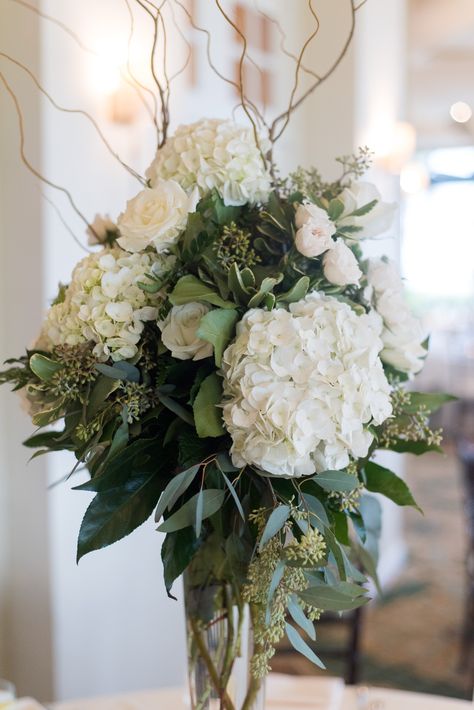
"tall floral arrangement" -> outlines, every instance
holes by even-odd
[[[251,678],[238,709],[253,706],[277,644],[285,634],[292,645],[315,664],[324,665],[314,650],[314,624],[323,612],[353,610],[367,602],[367,576],[376,578],[377,531],[381,528],[377,492],[403,506],[417,506],[405,482],[373,459],[378,449],[418,454],[439,450],[441,434],[430,429],[429,416],[449,397],[419,393],[405,386],[421,369],[429,347],[426,333],[407,305],[402,281],[394,263],[386,258],[366,259],[363,242],[388,231],[396,208],[384,202],[375,186],[361,179],[371,159],[367,149],[340,159],[341,178],[327,183],[315,169],[302,169],[278,179],[271,152],[280,122],[289,120],[291,109],[275,121],[266,139],[255,127],[206,118],[166,136],[166,112],[160,144],[140,192],[127,202],[117,220],[98,216],[87,229],[94,252],[79,262],[47,313],[36,343],[25,355],[11,362],[0,378],[22,392],[37,432],[24,443],[42,453],[67,449],[91,477],[74,489],[94,493],[79,530],[77,560],[126,536],[153,515],[164,538],[162,552],[165,585],[170,597],[175,580],[185,573],[191,664],[201,669],[192,685],[194,707],[204,708],[210,697],[217,697],[225,710],[236,708],[228,684],[243,649],[245,618],[252,619]],[[222,642],[209,642],[211,632],[224,623]]]

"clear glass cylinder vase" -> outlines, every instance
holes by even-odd
[[[189,685],[192,710],[264,710],[265,694],[264,681],[255,679],[251,672],[251,661],[253,653],[253,635],[251,617],[248,606],[238,599],[228,584],[223,583],[200,587],[191,585],[189,578],[185,574],[184,581]]]

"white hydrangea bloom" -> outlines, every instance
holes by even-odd
[[[79,262],[75,268],[63,302],[53,305],[49,310],[38,341],[45,350],[61,344],[77,345],[89,341],[95,343],[93,351],[98,360],[106,360],[110,357],[116,361],[134,357],[146,321],[156,320],[163,295],[146,293],[137,283],[147,280],[146,275],[151,272],[158,276],[172,268],[175,257],[144,253],[130,254],[117,247],[89,255]]]
[[[197,186],[201,195],[208,193],[213,189],[217,189],[226,205],[243,205],[249,203],[266,202],[271,188],[271,178],[263,163],[260,152],[256,144],[252,128],[238,125],[230,121],[215,119],[202,119],[196,123],[180,126],[158,151],[154,160],[146,174],[152,187],[161,179],[171,179],[176,181],[188,192]],[[266,141],[262,141],[262,151],[267,149]]]
[[[313,292],[300,302],[290,305],[289,310],[277,309],[269,312],[261,309],[249,310],[238,325],[236,339],[226,350],[223,357],[224,390],[223,417],[233,441],[231,454],[235,466],[252,465],[272,474],[298,477],[329,469],[341,469],[348,465],[351,457],[364,457],[374,437],[366,426],[371,422],[381,424],[391,413],[390,389],[378,354],[383,346],[380,336],[382,321],[376,313],[358,316],[349,306],[332,297]]]
[[[384,348],[381,354],[381,359],[397,369],[410,375],[418,373],[422,368],[428,351],[422,344],[427,336],[419,319],[413,315],[406,300],[403,283],[396,265],[393,261],[388,261],[381,258],[373,258],[368,260],[368,271],[367,275],[369,286],[372,292],[372,300],[377,311],[383,319],[384,328],[381,336],[384,344]]]

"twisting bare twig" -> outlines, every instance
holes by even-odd
[[[183,10],[193,28],[206,36],[206,52],[208,63],[212,71],[223,81],[227,84],[233,87],[236,91],[240,93],[240,88],[238,83],[227,77],[218,69],[213,60],[211,52],[211,33],[206,29],[197,25],[188,9],[186,7],[180,0],[174,0],[175,4]],[[257,120],[260,121],[265,127],[266,125],[263,117],[254,103],[246,97],[247,107],[252,110]]]
[[[52,208],[56,214],[58,218],[64,227],[68,232],[79,247],[88,253],[93,253],[93,251],[89,249],[82,243],[68,224],[62,214],[60,210],[54,202],[43,192],[40,192],[41,196]]]
[[[270,132],[270,139],[273,145],[281,136],[282,132],[277,130],[280,123],[284,120],[286,128],[287,123],[287,119],[315,90],[319,86],[331,76],[340,64],[346,55],[353,38],[355,29],[355,21],[356,9],[353,4],[353,0],[349,0],[351,12],[351,24],[349,32],[343,47],[336,59],[325,73],[321,74],[317,80],[292,104],[288,117],[288,110],[284,112],[275,118],[272,124]]]
[[[86,118],[92,125],[96,131],[102,142],[111,155],[134,177],[142,184],[146,184],[146,181],[134,169],[127,165],[113,149],[110,145],[95,119],[87,112],[81,109],[72,109],[61,106],[56,101],[44,88],[30,69],[18,60],[5,53],[0,51],[0,57],[6,59],[23,70],[31,79],[39,90],[58,111],[71,114],[80,115]]]
[[[4,75],[0,71],[0,79],[13,102],[17,116],[20,139],[20,156],[23,163],[30,172],[43,183],[65,194],[72,208],[86,226],[94,231],[88,220],[80,210],[75,203],[70,192],[65,188],[53,182],[41,174],[29,161],[25,153],[25,138],[23,114],[18,100],[13,90]]]
[[[191,43],[187,39],[185,34],[177,22],[174,10],[172,3],[169,7],[170,11],[172,17],[173,25],[175,29],[185,44],[187,49],[187,53],[185,61],[181,67],[170,77],[170,83],[184,72],[188,66],[190,62],[192,55],[192,47]]]
[[[266,167],[266,157],[261,147],[259,133],[257,124],[248,108],[244,88],[244,66],[247,53],[247,40],[244,34],[237,25],[223,8],[221,4],[220,0],[215,0],[215,4],[226,21],[234,30],[242,40],[242,50],[239,62],[239,80],[238,84],[239,88],[241,106],[251,123],[256,144],[261,154],[263,163]]]
[[[138,80],[131,71],[131,49],[135,28],[135,21],[133,12],[129,2],[129,0],[124,0],[128,11],[130,22],[130,27],[127,44],[127,59],[126,66],[128,74],[138,89],[146,92],[151,96],[153,104],[153,109],[151,109],[147,101],[143,98],[143,103],[156,129],[157,135],[159,135],[159,129],[157,119],[158,107],[155,93],[147,86]]]

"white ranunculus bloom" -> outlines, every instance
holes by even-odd
[[[353,252],[345,243],[342,239],[338,238],[335,242],[333,248],[324,255],[323,260],[323,270],[325,278],[331,283],[340,286],[345,286],[351,284],[358,284],[362,273],[359,267],[358,262]]]
[[[171,179],[177,181],[187,192],[197,186],[202,197],[212,190],[216,188],[226,205],[236,205],[253,204],[266,201],[271,189],[271,176],[265,167],[251,127],[240,126],[230,121],[215,119],[203,119],[195,123],[178,127],[174,135],[168,138],[164,146],[159,149],[154,160],[146,174],[153,187],[161,179]],[[268,141],[261,139],[261,148],[264,153],[268,150]]]
[[[98,360],[105,361],[110,357],[117,361],[134,357],[138,350],[138,345],[145,322],[156,320],[159,306],[164,298],[162,293],[152,294],[145,292],[138,284],[146,280],[149,273],[166,273],[173,265],[175,257],[150,253],[142,254],[131,254],[115,246],[90,255],[79,262],[73,272],[71,282],[65,293],[64,301],[52,306],[48,312],[36,347],[48,350],[60,344],[76,345],[89,341],[95,343],[93,351]]]
[[[412,313],[406,300],[402,279],[394,262],[379,258],[368,259],[367,278],[372,291],[372,301],[377,311],[383,319],[384,328],[381,336],[384,344],[381,359],[395,368],[410,375],[414,375],[422,369],[428,350],[421,344],[427,339],[421,323]]]
[[[224,353],[222,366],[224,381],[223,418],[233,442],[231,452],[233,463],[237,466],[252,465],[274,475],[295,477],[347,466],[351,457],[365,457],[374,438],[368,427],[370,423],[380,424],[391,415],[390,387],[384,374],[379,354],[383,346],[380,336],[383,321],[374,313],[358,316],[348,305],[328,296],[313,292],[304,299],[289,306],[289,310],[277,309],[270,311],[250,309],[238,324],[236,338]]]
[[[161,330],[161,338],[163,343],[175,358],[182,360],[191,359],[197,361],[212,356],[213,352],[212,344],[197,337],[197,332],[201,319],[210,309],[207,305],[197,302],[193,302],[173,307],[164,321],[158,323]]]
[[[334,246],[334,241],[332,237],[336,230],[334,223],[330,220],[326,211],[316,205],[309,203],[305,203],[299,205],[296,211],[295,219],[295,223],[298,228],[295,237],[295,244],[296,248],[300,253],[309,258],[317,257]]]
[[[120,232],[119,245],[125,250],[131,252],[140,252],[153,245],[159,254],[171,248],[176,242],[186,226],[188,214],[195,210],[198,197],[196,190],[189,196],[175,180],[157,180],[152,188],[146,188],[133,198],[127,202],[126,210],[119,216],[118,225]]]
[[[117,226],[113,221],[108,214],[104,215],[96,214],[94,219],[87,229],[88,243],[89,246],[102,245],[106,243],[109,235],[117,232]]]
[[[371,183],[361,181],[352,183],[349,187],[345,188],[339,197],[344,204],[344,211],[342,215],[337,221],[338,227],[347,226],[359,227],[360,231],[352,233],[348,238],[356,240],[376,237],[382,235],[390,229],[393,223],[397,208],[396,204],[383,202],[379,191],[376,186]],[[377,199],[377,203],[367,214],[356,216],[350,214]]]

